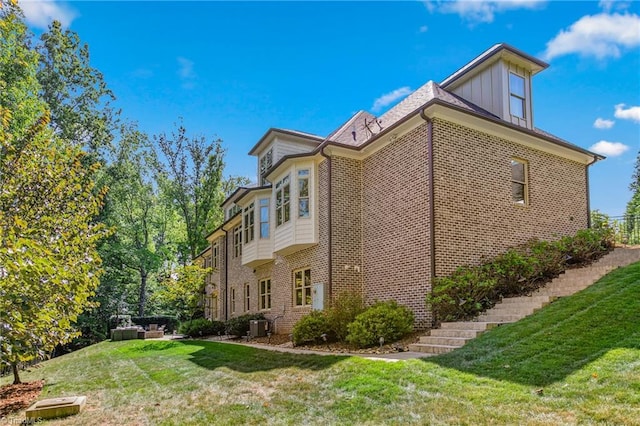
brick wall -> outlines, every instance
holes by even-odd
[[[416,327],[423,328],[431,325],[431,315],[426,309],[425,297],[430,288],[430,264],[427,141],[427,125],[423,124],[364,160],[362,165],[363,183],[362,197],[364,294],[367,301],[396,299],[400,304],[408,306],[416,315]]]
[[[574,234],[579,229],[587,228],[587,197],[585,179],[585,166],[550,154],[524,147],[513,142],[486,134],[436,118],[433,125],[434,137],[434,149],[436,241],[436,275],[446,275],[462,264],[475,264],[484,256],[494,256],[508,248],[524,242],[531,238],[552,239],[560,235]],[[529,206],[514,205],[511,193],[511,160],[514,156],[527,161],[529,178]]]

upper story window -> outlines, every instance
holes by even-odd
[[[511,161],[512,199],[514,203],[522,205],[528,205],[528,179],[527,164],[524,160],[512,159]]]
[[[308,169],[298,170],[298,217],[304,218],[309,217],[310,213],[309,208],[309,178],[310,172]]]
[[[228,220],[236,214],[241,210],[240,207],[234,204],[235,205],[233,205],[227,209],[227,213],[226,220]]]
[[[521,118],[525,118],[525,80],[523,77],[513,73],[509,73],[510,101],[510,111],[511,115]]]
[[[240,226],[236,226],[233,231],[234,245],[234,257],[237,258],[241,256],[242,256],[242,227]]]
[[[212,264],[213,268],[217,268],[218,266],[218,244],[217,242],[213,244],[212,253]]]
[[[259,199],[260,228],[260,238],[266,239],[269,238],[269,198]]]
[[[290,218],[290,178],[288,174],[286,177],[276,183],[275,189],[276,193],[276,226],[289,222]]]
[[[243,213],[244,229],[244,243],[246,244],[253,241],[255,237],[254,222],[254,203],[252,203],[245,208]]]
[[[273,158],[272,153],[273,149],[269,149],[260,159],[260,178],[261,186],[268,184],[268,181],[263,177],[266,171],[268,171],[272,166],[273,162]]]
[[[294,271],[294,290],[295,306],[309,306],[312,304],[311,281],[311,273],[309,268]]]

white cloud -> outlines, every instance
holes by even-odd
[[[177,60],[179,65],[178,74],[182,79],[190,79],[195,77],[195,74],[193,70],[194,62],[190,60],[183,57],[178,57]]]
[[[437,11],[441,13],[452,14],[457,14],[462,18],[473,24],[478,23],[488,23],[493,22],[496,13],[519,9],[535,9],[546,3],[546,0],[500,0],[496,1],[476,0],[435,0],[435,1],[425,1],[426,8],[431,12]]]
[[[563,30],[553,39],[547,43],[547,48],[544,54],[545,60],[550,60],[556,57],[576,53],[586,57],[592,56],[598,59],[603,59],[609,57],[619,58],[623,50],[640,46],[640,16],[633,14],[614,14],[600,13],[602,14],[584,16],[570,26],[567,30]]]
[[[76,12],[71,9],[66,5],[61,3],[45,0],[41,0],[39,1],[21,1],[19,4],[24,13],[27,24],[31,26],[43,29],[46,29],[50,23],[54,20],[60,21],[63,27],[68,27],[77,15]]]
[[[424,33],[428,31],[428,26],[426,25],[424,25],[420,27],[419,30],[420,33]]]
[[[618,142],[611,142],[602,140],[591,146],[589,150],[598,154],[611,157],[615,157],[620,155],[627,151],[629,148],[628,146]]]
[[[614,10],[622,11],[628,9],[631,5],[629,2],[620,0],[600,0],[598,6],[607,12]]]
[[[411,93],[411,89],[407,86],[405,86],[383,95],[375,100],[372,107],[372,111],[378,111],[394,102],[399,99]]]
[[[600,118],[597,118],[593,124],[593,128],[594,127],[598,129],[609,129],[613,127],[615,123],[613,120],[604,119]]]
[[[640,106],[632,106],[625,109],[626,104],[619,104],[615,106],[615,114],[614,112],[615,117],[620,119],[631,120],[640,123]]]

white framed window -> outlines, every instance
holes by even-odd
[[[271,279],[263,279],[259,281],[260,305],[260,310],[271,310]]]
[[[276,183],[275,191],[276,193],[276,226],[279,226],[290,221],[290,178],[288,174],[281,180]]]
[[[309,179],[310,173],[309,169],[306,169],[297,171],[298,177],[298,217],[303,218],[308,218],[310,215],[309,192]]]
[[[236,226],[233,231],[234,251],[234,257],[237,258],[241,256],[242,256],[242,227],[240,226]]]
[[[515,204],[524,205],[528,205],[529,201],[528,192],[528,164],[525,160],[517,159],[511,159],[511,177],[512,199]]]
[[[252,203],[245,208],[243,213],[244,229],[244,243],[246,244],[253,241],[255,237],[254,224],[254,203]]]
[[[519,118],[525,118],[525,81],[524,77],[518,75],[513,73],[509,73],[510,101],[510,114]]]
[[[248,284],[245,284],[245,305],[244,307],[246,312],[250,311],[250,284],[246,283]]]
[[[304,269],[295,270],[293,274],[294,276],[294,300],[295,306],[311,306],[312,302],[311,285],[311,272],[309,267]]]
[[[263,177],[266,172],[272,167],[273,162],[273,158],[272,153],[273,149],[269,149],[260,159],[260,176],[261,186],[267,185],[268,181]]]
[[[227,209],[227,215],[226,220],[228,220],[236,214],[241,210],[240,207],[234,204],[235,205],[233,205]]]
[[[213,268],[217,268],[218,266],[218,244],[217,242],[212,245],[212,264]]]
[[[236,299],[235,288],[232,288],[231,291],[230,299],[231,309],[231,313],[235,313],[236,309]]]
[[[270,229],[269,226],[269,198],[259,199],[260,228],[260,238],[266,239],[269,238]]]

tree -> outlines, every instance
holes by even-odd
[[[198,314],[202,315],[202,304],[205,287],[205,276],[211,272],[211,268],[203,268],[198,265],[187,265],[179,268],[172,274],[162,281],[163,289],[159,292],[158,297],[169,309],[174,310],[179,320],[184,321],[194,319]]]
[[[60,22],[54,20],[47,30],[41,36],[41,43],[38,47],[39,59],[38,80],[41,86],[40,96],[47,104],[51,112],[52,127],[58,136],[93,152],[108,145],[113,138],[113,132],[115,125],[115,115],[109,103],[115,99],[114,94],[107,86],[101,73],[90,65],[89,46],[81,42],[78,35],[70,30],[63,30]]]
[[[169,137],[163,133],[154,137],[155,144],[159,150],[156,154],[156,168],[159,180],[177,206],[186,226],[188,254],[191,260],[195,258],[199,252],[203,250],[207,243],[204,235],[216,225],[213,221],[223,197],[223,181],[222,174],[224,167],[224,152],[219,138],[209,142],[203,137],[188,137],[185,127],[181,124]],[[186,258],[182,261],[186,265]]]
[[[162,200],[158,193],[159,187],[155,183],[151,174],[149,143],[147,135],[140,131],[133,125],[122,125],[120,143],[113,149],[112,162],[106,171],[106,181],[109,189],[104,215],[105,222],[117,232],[108,243],[109,258],[117,263],[116,267],[124,267],[136,276],[138,281],[138,316],[144,316],[147,302],[148,290],[147,286],[150,275],[156,271],[167,257],[165,234],[167,230],[165,210],[161,204]]]
[[[6,130],[11,128],[11,111],[3,107],[0,111],[0,144],[5,155],[0,159],[0,298],[0,362],[12,365],[15,383],[20,383],[17,364],[38,357],[43,357],[58,345],[69,341],[78,334],[73,331],[73,324],[81,312],[90,305],[89,298],[97,286],[100,272],[100,259],[96,250],[96,243],[107,234],[103,225],[92,223],[101,205],[102,193],[95,194],[91,176],[98,166],[94,164],[87,169],[83,164],[84,153],[54,138],[48,128],[48,116],[43,116],[26,131],[23,139],[17,139]]]

